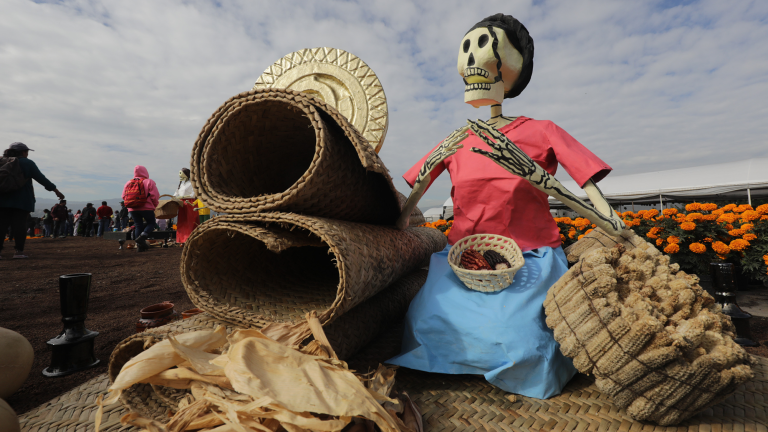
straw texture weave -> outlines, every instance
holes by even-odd
[[[669,257],[661,254],[651,245],[638,238],[630,238],[625,243],[634,248],[627,250],[623,243],[611,248],[597,248],[581,253],[579,261],[550,289],[544,303],[548,326],[552,329],[564,355],[574,358],[574,364],[580,372],[595,375],[597,387],[618,406],[626,409],[631,418],[666,425],[676,424],[723,400],[741,384],[753,378],[752,358],[740,347],[733,342],[733,326],[714,301],[698,284],[698,278],[679,271],[679,265],[669,265]]]
[[[675,427],[658,426],[633,420],[624,410],[615,406],[609,397],[603,394],[589,377],[578,375],[566,386],[561,394],[546,400],[533,399],[506,393],[488,384],[482,376],[430,374],[401,368],[397,371],[395,390],[407,392],[419,408],[423,416],[425,431],[493,431],[556,432],[587,431],[612,432],[622,431],[663,432],[745,431],[768,432],[768,359],[757,357],[758,363],[754,368],[755,380],[739,386],[733,394],[717,405],[706,409]],[[22,432],[92,432],[96,409],[95,399],[106,391],[110,384],[108,375],[104,373],[20,416]],[[360,370],[366,369],[358,359],[373,368],[380,362],[399,352],[401,332],[386,334],[353,358],[349,365]],[[120,426],[119,418],[129,412],[121,403],[106,407],[102,430],[107,432],[124,431],[138,432],[138,428]]]
[[[406,274],[418,268],[435,252],[442,250],[448,242],[440,231],[430,228],[411,228],[401,231],[395,228],[283,213],[261,213],[252,215],[226,216],[213,218],[197,227],[190,236],[183,252],[181,265],[182,281],[192,303],[217,318],[244,327],[261,327],[269,323],[290,323],[303,322],[306,313],[315,309],[324,325],[374,295]]]
[[[213,210],[229,214],[241,214],[269,211],[293,212],[343,220],[393,225],[400,212],[395,188],[384,164],[362,135],[336,110],[322,101],[293,90],[269,88],[248,91],[230,98],[209,119],[201,131],[192,151],[191,180],[197,195]]]

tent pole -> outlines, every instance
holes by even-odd
[[[748,203],[751,207],[751,195],[750,188],[747,188],[748,202]]]
[[[662,196],[660,193],[660,211],[663,210],[663,203]]]

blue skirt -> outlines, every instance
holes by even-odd
[[[451,246],[449,244],[442,252],[432,254],[427,281],[411,303],[407,314],[405,332],[401,354],[387,361],[388,363],[422,371],[450,374],[482,374],[488,382],[506,391],[530,397],[543,399],[557,395],[577,372],[571,360],[562,354],[551,330],[546,325],[543,304],[548,290],[567,270],[567,261],[561,248],[542,247],[524,253],[525,265],[516,273],[512,285],[501,291],[493,293],[483,293],[466,288],[449,266],[447,256]]]

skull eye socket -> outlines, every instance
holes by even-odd
[[[468,39],[464,41],[463,46],[463,52],[466,53],[467,53],[470,47],[470,40]]]
[[[488,42],[489,40],[489,36],[486,34],[482,34],[484,35],[481,35],[478,41],[478,46],[479,48],[483,48]]]

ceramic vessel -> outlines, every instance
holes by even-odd
[[[182,318],[185,319],[189,318],[195,315],[199,314],[203,312],[204,311],[198,308],[195,308],[182,312]]]
[[[139,333],[147,329],[158,327],[179,319],[179,314],[174,309],[174,304],[167,301],[165,302],[149,306],[140,311],[141,318],[136,325],[136,332]]]

